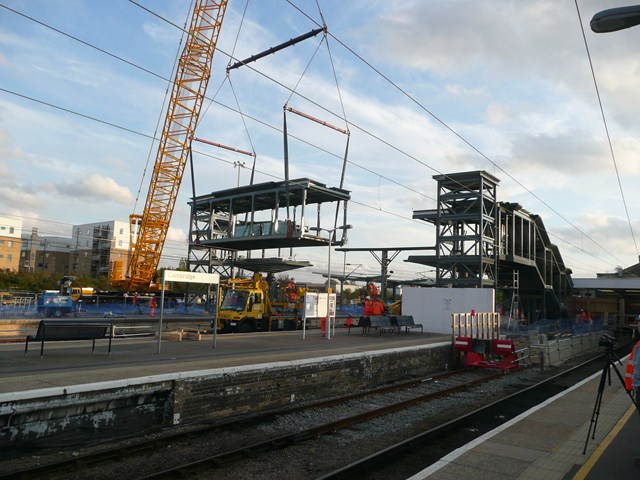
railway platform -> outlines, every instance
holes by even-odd
[[[338,328],[335,335],[329,339],[322,337],[317,329],[306,331],[304,340],[302,330],[262,333],[230,334],[216,335],[215,348],[213,335],[202,336],[199,341],[187,340],[178,341],[162,340],[158,351],[157,338],[114,338],[111,353],[107,355],[107,340],[97,340],[95,353],[91,355],[91,341],[51,342],[45,343],[44,354],[41,359],[39,342],[33,342],[25,356],[23,343],[0,343],[0,394],[9,393],[19,396],[19,392],[54,387],[121,380],[135,377],[214,369],[236,366],[264,364],[348,354],[437,343],[450,340],[449,335],[411,333],[396,335],[386,334],[382,336],[373,333],[363,336],[358,328],[348,333],[346,329]]]
[[[598,373],[453,452],[428,468],[410,478],[410,480],[442,480],[486,478],[497,480],[567,480],[640,479],[640,464],[635,463],[635,457],[640,457],[640,418],[629,396],[613,371],[610,386],[608,380],[603,391],[599,413],[594,415],[602,372]],[[625,370],[619,366],[621,373]]]
[[[361,335],[359,329],[337,329],[335,335],[329,340],[321,336],[319,330],[308,330],[304,339],[301,331],[217,335],[214,349],[213,336],[204,337],[199,341],[178,341],[162,340],[159,353],[157,338],[114,338],[111,354],[107,354],[106,340],[96,342],[96,352],[91,354],[91,341],[46,343],[42,359],[37,343],[24,355],[24,344],[0,344],[0,403],[6,404],[19,399],[33,397],[47,391],[55,392],[75,385],[89,391],[93,385],[114,383],[120,385],[134,378],[184,374],[245,366],[270,365],[361,354],[367,356],[379,351],[435,345],[450,342],[450,335],[412,333],[397,335]],[[634,457],[640,455],[640,420],[630,399],[614,375],[611,384],[605,387],[594,438],[587,439],[601,376],[600,372],[452,453],[410,479],[446,480],[464,478],[492,478],[496,480],[597,480],[606,478],[631,479],[640,478],[640,467],[634,463]]]

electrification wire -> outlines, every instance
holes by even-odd
[[[164,127],[165,107],[168,103],[174,87],[174,82],[171,80],[167,80],[167,86],[160,111],[159,111],[153,136],[154,140],[151,142],[141,177],[140,182],[134,203],[133,213],[135,213],[145,181],[150,162],[156,150],[155,145],[158,140],[158,132],[162,125]],[[186,25],[187,19],[185,19],[185,27],[181,29],[182,35],[175,54],[171,74],[171,78],[175,78],[177,70],[179,67],[180,52],[185,41],[185,37],[187,34]],[[192,1],[189,11],[192,11],[193,2]]]
[[[360,127],[356,124],[349,122],[351,126],[397,152],[413,160],[427,168],[437,173],[446,177],[446,174],[380,137],[365,129]],[[568,245],[579,250],[595,259],[613,266],[614,265],[600,258],[567,240],[560,237],[552,233],[545,229],[539,227],[540,230]],[[407,186],[403,185],[349,160],[348,162],[380,177],[402,186],[430,199],[436,201],[432,197],[414,190]],[[551,210],[579,231],[582,235],[590,240],[600,248],[620,262],[616,256],[607,249],[599,244],[588,235],[576,227],[553,209]],[[285,89],[290,90],[287,86],[250,65],[245,66],[257,74]],[[295,94],[299,96],[310,103],[333,115],[336,115],[325,107],[298,93]],[[526,187],[514,179],[524,190],[529,191]],[[494,163],[494,166],[502,171],[501,167]],[[534,197],[538,196],[530,192]],[[505,172],[510,178],[512,176]],[[541,201],[543,204],[547,205],[545,202]],[[310,142],[304,142],[310,145]]]
[[[114,124],[110,122],[106,122],[96,118],[45,102],[1,88],[0,89],[1,90],[35,102],[43,104],[53,108],[59,109],[68,113],[72,114],[114,127],[132,133],[142,136],[146,138],[154,139],[154,137]],[[417,220],[409,218],[399,214],[380,208],[382,207],[376,208],[370,205],[351,200],[351,202],[389,215],[423,224]],[[274,178],[280,178],[265,172],[260,172],[264,175],[270,176]],[[562,241],[579,249],[580,248],[562,239]],[[232,164],[229,160],[224,162]],[[592,256],[589,252],[584,252]],[[232,110],[230,107],[225,107]],[[278,129],[272,126],[270,127]]]
[[[129,65],[130,66],[165,81],[169,80],[156,73],[132,62],[83,40],[36,19],[32,17],[7,6],[3,4],[0,4],[1,7],[40,25],[57,33],[80,43],[88,47],[96,50],[104,54]]]
[[[67,109],[45,102],[23,95],[4,89],[0,89],[6,92],[49,106],[55,108],[92,120],[139,135],[149,138],[154,139],[155,137],[140,133],[124,127],[108,122],[103,121],[99,119]],[[415,160],[431,170],[442,173],[427,164],[412,156],[407,153],[376,136],[365,130],[360,128],[356,125],[353,126],[360,129],[362,132],[372,136],[372,137],[403,154]],[[404,188],[408,188],[413,191],[428,198],[432,198],[430,197],[390,179],[369,170],[367,168],[357,164],[357,163],[350,161],[349,163],[369,171],[375,174]],[[136,5],[161,19],[166,22],[183,31],[186,31],[177,25],[158,15],[134,1],[132,0],[128,0],[132,3]],[[290,89],[274,79],[260,72],[253,69],[257,73],[264,76],[279,85],[286,89],[290,90]],[[332,35],[332,39],[333,38],[359,58],[357,54],[350,49],[340,41],[336,37]],[[47,25],[34,19],[32,20],[37,23],[42,25],[55,31],[59,31]],[[77,39],[79,42],[92,47],[99,51],[104,51],[85,42]],[[580,248],[563,239],[559,239],[566,243],[573,246],[578,249]],[[162,78],[167,82],[168,80],[156,74],[153,75],[157,77]],[[392,212],[387,212],[402,218],[405,218]],[[108,55],[114,58],[121,59],[114,55],[110,54]],[[321,106],[314,102],[312,102],[324,109],[329,112],[330,111]],[[75,40],[76,38],[69,35],[64,35]],[[133,64],[123,59],[121,60],[128,64]],[[301,97],[308,101],[312,101],[302,96]],[[12,9],[8,9],[14,12],[20,14],[20,12],[16,12]],[[26,18],[31,19],[33,18],[23,15]],[[228,56],[230,56],[224,52],[220,52]],[[138,67],[144,71],[146,70],[140,67]],[[310,145],[312,145],[308,142],[304,142]],[[104,53],[109,54],[105,50]],[[502,170],[497,164],[496,166]],[[59,32],[63,34],[65,32]],[[584,235],[588,238],[588,235]],[[388,81],[392,83],[389,79]],[[364,204],[363,204],[365,206],[369,206]],[[594,258],[598,258],[594,256]]]
[[[431,117],[438,123],[496,168],[502,172],[518,185],[544,205],[569,225],[604,251],[608,253],[617,260],[620,261],[615,255],[583,231],[576,225],[542,199],[485,154],[474,145],[461,134],[456,131],[434,113],[418,101],[404,89],[398,85],[385,74],[352,49],[330,32],[327,33],[331,37],[359,60],[382,78],[399,92]],[[318,25],[320,24],[297,6],[293,4],[291,0],[286,0],[290,5],[311,21]]]
[[[63,107],[26,95],[0,87],[0,91],[49,107],[58,110],[68,113],[90,120],[130,133],[149,139],[155,139],[152,135],[145,134],[117,124],[107,121]]]
[[[592,60],[586,36],[584,30],[583,24],[577,0],[575,0],[575,4],[579,22],[592,77],[596,94],[606,136],[620,192],[630,231],[636,251],[637,256],[640,257],[640,252],[636,240],[624,192],[618,167],[606,118]]]
[[[606,248],[600,244],[561,214],[524,185],[491,159],[445,122],[419,102],[387,76],[330,32],[326,33],[372,70],[416,105],[472,149],[515,182],[518,185],[548,208],[569,225],[593,243],[618,261],[622,261]],[[386,145],[405,155],[424,166],[442,175],[447,175],[431,166],[374,135],[372,136]],[[318,26],[322,26],[318,22],[295,5],[290,0],[286,0],[292,7]],[[251,66],[247,66],[252,70],[286,89],[290,89],[281,83],[257,70]],[[157,17],[179,28],[176,25],[144,7],[141,7]],[[330,111],[315,102],[310,102],[312,103],[330,113]],[[355,126],[365,133],[370,134],[367,131]],[[130,0],[129,1],[139,6],[136,1]],[[587,253],[583,248],[575,247]],[[219,50],[223,54],[231,56]],[[571,243],[565,240],[564,243]],[[306,98],[305,100],[310,101],[310,99]]]
[[[108,122],[103,121],[97,118],[62,107],[61,107],[27,96],[6,89],[0,88],[3,91],[47,106],[61,110],[71,114],[75,115],[101,123],[154,140],[155,138],[152,136],[145,134]],[[387,214],[395,216],[402,219],[414,221],[423,225],[423,223],[417,220],[402,216],[402,215],[380,208],[375,208],[370,205],[351,200],[354,203]],[[379,175],[380,178],[384,178],[404,188],[410,188],[381,175]],[[554,235],[550,235],[556,237],[563,242],[574,247],[574,248],[581,249],[580,247],[574,245],[569,242]],[[252,117],[248,117],[255,121],[259,121],[263,124],[282,132],[279,129]],[[387,142],[374,135],[372,135],[380,141],[387,144],[393,148],[397,148]],[[375,174],[374,172],[353,162],[349,162],[363,169]],[[259,172],[265,175],[275,178],[280,178],[265,172]],[[217,101],[217,103],[233,111],[233,109]],[[297,139],[312,146],[314,145],[301,139]],[[601,260],[588,252],[584,252],[599,260]],[[226,163],[233,164],[232,162],[226,160]],[[361,131],[368,133],[365,129]],[[414,191],[417,193],[421,194],[421,192]]]

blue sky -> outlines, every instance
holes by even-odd
[[[578,0],[579,8],[616,160],[609,149],[575,3],[554,1],[478,1],[279,0],[230,1],[215,58],[208,96],[196,136],[257,153],[256,182],[283,179],[282,106],[286,104],[344,128],[346,115],[351,133],[345,189],[351,190],[349,247],[433,246],[434,228],[411,219],[412,211],[435,207],[436,174],[484,169],[499,178],[498,200],[520,203],[528,211],[540,215],[574,277],[586,277],[638,263],[638,249],[633,235],[640,234],[639,94],[640,82],[640,27],[610,34],[593,34],[587,24],[595,12],[628,3],[614,1]],[[22,218],[26,231],[36,225],[43,235],[70,235],[72,225],[112,219],[125,221],[143,207],[156,145],[150,141],[164,112],[165,93],[182,36],[180,30],[126,0],[0,0],[0,215]],[[289,132],[310,144],[290,140],[291,178],[307,176],[331,186],[338,185],[345,137],[301,119],[289,119]],[[252,159],[202,146],[195,155],[197,195],[236,186],[238,160],[250,165]],[[174,214],[162,264],[171,266],[186,255],[190,182],[185,178]],[[317,27],[322,21],[318,6],[333,38],[320,44],[320,36],[235,71],[224,81],[228,55],[243,59]],[[140,0],[140,5],[181,26],[190,15],[190,1]],[[396,279],[425,275],[426,267],[401,261],[410,253],[399,255],[391,266]],[[313,271],[327,270],[326,249],[298,249],[294,258],[314,263]],[[378,264],[369,253],[349,253],[345,262],[363,265],[358,272],[378,272]],[[344,256],[335,253],[332,270],[342,271]],[[249,182],[249,168],[239,169],[241,185]],[[247,117],[246,130],[235,100]],[[320,278],[298,272],[296,278]]]

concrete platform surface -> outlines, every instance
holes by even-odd
[[[115,338],[113,342],[111,354],[107,354],[107,340],[97,341],[95,354],[91,354],[91,341],[45,343],[44,357],[40,358],[40,345],[36,342],[29,346],[29,353],[24,355],[24,344],[0,344],[0,393],[14,396],[52,387],[64,387],[156,375],[344,355],[451,342],[450,335],[410,333],[362,336],[360,329],[353,329],[349,335],[345,329],[337,329],[334,337],[326,340],[318,330],[307,330],[305,340],[301,331],[217,335],[214,348],[213,336],[204,336],[201,340],[161,341],[159,353],[157,338]],[[640,456],[640,419],[627,393],[616,379],[605,387],[594,437],[587,440],[601,376],[600,372],[454,452],[410,479],[450,480],[491,478],[497,480],[561,480],[640,479],[640,465],[634,464],[634,456]]]
[[[450,335],[421,334],[417,332],[378,335],[373,333],[363,337],[360,329],[354,329],[348,334],[345,329],[338,328],[330,340],[322,337],[319,330],[307,330],[304,340],[302,331],[288,331],[257,333],[216,335],[215,350],[213,335],[203,336],[200,341],[188,340],[176,341],[162,340],[159,354],[157,338],[113,338],[111,353],[107,353],[107,340],[97,340],[95,354],[91,353],[91,341],[56,342],[45,343],[44,356],[40,358],[40,342],[30,342],[27,356],[24,352],[25,344],[0,344],[0,393],[14,392],[123,379],[135,377],[291,360],[304,359],[420,345],[450,341]]]
[[[620,382],[615,379],[604,387],[599,413],[594,415],[601,375],[601,372],[576,385],[457,450],[422,472],[411,477],[410,480],[492,479],[497,480],[623,480],[640,479],[640,465],[634,462],[634,456],[640,457],[640,418],[632,401]]]

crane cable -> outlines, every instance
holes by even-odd
[[[289,102],[293,96],[310,66],[313,61],[326,37],[326,31],[308,62],[293,88],[290,90],[290,94],[283,106],[283,155],[284,159],[285,193],[286,212],[287,222],[291,221],[290,220],[289,177],[289,152],[288,139],[287,116],[287,109]]]
[[[326,38],[326,45],[330,63],[343,116],[347,133],[347,138],[343,160],[339,185],[341,189],[344,187],[344,181],[346,173],[346,168],[348,161],[348,156],[350,141],[350,135],[349,124],[340,88],[328,38]],[[339,214],[340,204],[340,200],[337,201],[334,222],[334,231],[336,231]],[[323,26],[326,26],[326,22],[318,1],[316,0],[316,3]],[[345,244],[347,237],[347,230],[343,229],[340,243]],[[345,215],[344,219],[346,224],[346,200],[344,205]],[[327,37],[327,31],[325,27],[325,37]]]

